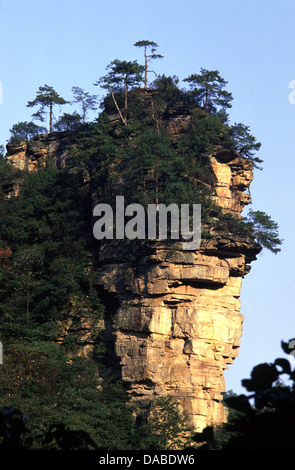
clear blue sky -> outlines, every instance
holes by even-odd
[[[292,273],[294,258],[292,245],[295,226],[294,205],[295,147],[295,105],[289,102],[289,82],[295,79],[295,37],[294,30],[295,0],[148,0],[113,0],[109,2],[98,0],[1,0],[0,5],[0,81],[3,87],[3,102],[0,106],[0,144],[5,145],[10,135],[9,130],[15,123],[31,119],[32,109],[26,107],[28,101],[34,99],[39,86],[48,84],[66,99],[72,99],[71,86],[78,86],[93,94],[104,94],[92,84],[105,73],[105,67],[115,58],[142,61],[142,51],[132,46],[137,40],[148,39],[157,42],[164,58],[154,63],[157,73],[178,76],[181,80],[192,73],[198,73],[201,67],[218,71],[228,83],[227,89],[234,95],[233,107],[229,114],[232,122],[241,122],[249,126],[253,134],[263,144],[258,155],[264,162],[262,172],[256,171],[251,190],[253,201],[252,210],[264,210],[279,224],[281,237],[284,241],[282,252],[276,256],[265,250],[252,265],[252,270],[244,279],[241,298],[244,327],[239,356],[225,374],[227,388],[240,393],[246,390],[240,386],[241,379],[248,378],[253,366],[261,362],[270,362],[280,356],[285,357],[279,343],[295,336],[294,297],[294,279]]]

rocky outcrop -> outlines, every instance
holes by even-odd
[[[119,306],[113,318],[112,328],[115,339],[115,351],[120,360],[122,379],[130,385],[131,401],[146,403],[158,396],[174,396],[189,414],[195,427],[199,430],[209,424],[217,424],[225,420],[221,392],[225,391],[223,372],[238,354],[242,329],[243,318],[240,312],[240,291],[242,278],[248,269],[246,263],[254,256],[255,250],[251,243],[230,238],[204,242],[198,252],[167,251],[167,247],[157,244],[146,247],[146,254],[142,253],[134,265],[130,265],[129,254],[114,246],[111,260],[108,255],[110,248],[101,251],[100,258],[101,265],[98,281],[111,295],[115,296]]]
[[[68,167],[68,153],[72,146],[72,142],[71,133],[67,132],[54,132],[50,134],[42,134],[34,137],[28,142],[23,141],[19,143],[7,143],[7,153],[6,157],[8,161],[12,163],[15,168],[31,172],[37,171],[43,168],[50,162],[51,162],[59,169]]]
[[[119,360],[119,373],[123,381],[128,384],[131,402],[147,404],[159,396],[173,396],[188,413],[196,430],[201,431],[206,425],[217,425],[226,420],[221,393],[225,391],[224,372],[238,355],[242,332],[243,318],[240,312],[240,292],[243,277],[249,272],[251,263],[262,248],[252,238],[235,236],[229,233],[219,233],[211,226],[209,238],[203,239],[199,251],[183,251],[179,243],[169,247],[163,243],[148,241],[135,248],[126,242],[109,240],[101,244],[97,272],[97,282],[115,303],[110,306],[111,321],[109,325],[114,342],[115,355]],[[208,159],[213,176],[215,195],[213,199],[224,211],[239,218],[244,207],[251,202],[249,189],[253,176],[253,163],[233,150],[217,149]],[[190,125],[190,115],[181,103],[165,112],[158,124],[176,138],[186,132]],[[146,95],[144,105],[150,102]]]
[[[122,380],[129,384],[131,402],[147,403],[159,396],[173,396],[188,413],[195,428],[200,431],[207,425],[215,425],[224,421],[225,417],[221,393],[225,391],[223,372],[237,357],[242,333],[243,317],[240,312],[240,293],[243,276],[250,270],[249,263],[255,259],[260,247],[249,238],[241,238],[229,234],[213,235],[203,241],[198,251],[183,251],[180,244],[169,247],[159,242],[147,242],[137,251],[133,262],[134,254],[128,244],[110,241],[103,243],[100,250],[97,283],[116,300],[117,308],[112,318],[111,330],[114,338],[115,352],[120,362],[120,372]],[[230,211],[240,210],[248,199],[242,197],[240,188],[236,197],[232,197],[233,190],[250,180],[248,168],[245,169],[245,179],[241,170],[237,171],[237,164],[220,163],[212,156],[212,164],[217,176],[218,200]]]
[[[107,240],[100,243],[95,254],[96,285],[100,290],[106,306],[105,331],[113,352],[112,370],[128,385],[131,402],[147,405],[158,396],[172,396],[178,401],[183,409],[187,411],[196,430],[201,431],[206,425],[216,425],[224,421],[225,417],[221,394],[225,389],[223,373],[237,356],[242,333],[243,317],[240,312],[240,292],[243,277],[249,272],[251,263],[262,248],[251,238],[217,231],[213,226],[197,251],[183,251],[180,243],[168,244],[158,241],[145,240],[139,244],[118,240]],[[209,163],[214,180],[214,200],[224,211],[239,217],[243,209],[251,201],[249,189],[253,176],[253,166],[250,160],[243,158],[236,152],[217,148],[209,158]],[[67,168],[67,155],[72,143],[67,133],[55,133],[35,138],[29,143],[8,147],[8,159],[16,168],[35,171],[44,166],[51,156],[58,168]],[[187,130],[190,123],[190,116],[181,103],[168,110],[157,123],[175,138]],[[110,118],[115,126],[120,117],[113,113]],[[145,106],[150,106],[149,95],[144,95]],[[86,331],[87,351],[91,341]],[[93,199],[97,204],[97,194]]]

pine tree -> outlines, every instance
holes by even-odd
[[[148,63],[151,59],[152,60],[160,58],[163,58],[163,56],[159,54],[155,54],[156,50],[158,47],[157,43],[156,43],[152,41],[144,40],[140,40],[142,41],[137,41],[134,45],[134,46],[139,47],[143,47],[144,49],[145,69],[144,67],[145,75],[145,89],[147,89],[148,80],[147,79],[148,72],[152,72],[148,69]],[[149,47],[151,49],[151,53],[149,55],[147,51]]]
[[[265,248],[276,254],[281,251],[280,245],[282,244],[282,240],[279,237],[278,228],[279,228],[277,223],[273,221],[269,215],[262,211],[257,211],[249,210],[246,218],[246,222],[249,223],[253,230],[253,234],[259,244],[260,244]]]
[[[80,104],[82,111],[81,118],[82,116],[82,123],[84,124],[86,119],[87,111],[89,110],[93,110],[97,109],[97,95],[91,95],[80,87],[75,86],[71,88],[74,96],[72,103],[76,103]]]
[[[73,131],[78,130],[78,129],[81,125],[81,117],[78,113],[74,112],[73,114],[68,113],[64,113],[53,126],[53,129],[57,131]]]
[[[212,112],[216,112],[216,106],[221,106],[222,109],[231,107],[232,95],[224,89],[227,82],[222,78],[217,70],[212,71],[201,68],[201,74],[193,74],[183,80],[190,83],[191,90],[191,96],[202,106]]]
[[[63,105],[69,102],[60,96],[52,87],[45,84],[44,86],[40,86],[37,92],[37,94],[34,100],[28,102],[27,107],[33,107],[40,104],[40,107],[32,116],[43,122],[45,120],[44,116],[46,108],[49,108],[49,132],[51,133],[53,130],[53,106],[57,104]]]
[[[47,129],[45,127],[36,125],[35,123],[31,122],[24,121],[13,125],[11,129],[10,128],[11,137],[9,141],[11,143],[16,143],[22,141],[27,141],[38,134],[47,133]]]
[[[123,123],[125,126],[127,123],[128,95],[129,88],[133,86],[137,86],[143,81],[142,74],[145,68],[137,63],[137,61],[121,61],[116,59],[108,65],[106,69],[109,70],[108,74],[100,78],[94,85],[101,85],[101,87],[107,89],[111,94],[113,101]],[[124,93],[124,108],[122,113],[115,96],[115,93],[119,92],[123,86]]]
[[[257,141],[255,137],[250,133],[250,127],[241,123],[234,123],[234,125],[230,126],[229,131],[230,136],[233,141],[235,149],[243,156],[252,160],[256,168],[261,169],[256,163],[264,163],[260,158],[254,156],[254,152],[259,150],[261,146],[261,143]]]

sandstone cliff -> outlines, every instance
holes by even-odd
[[[34,137],[30,142],[10,143],[7,144],[7,153],[6,158],[18,169],[30,172],[37,171],[45,167],[50,160],[59,168],[65,168],[67,165],[67,158],[68,152],[71,147],[71,142],[70,133],[64,132],[56,132],[49,134],[44,134]]]
[[[183,251],[180,244],[175,243],[172,247],[158,241],[146,241],[138,245],[130,244],[125,241],[105,241],[98,246],[99,251],[94,254],[97,286],[100,290],[106,306],[105,331],[110,347],[114,354],[112,365],[114,371],[129,387],[130,401],[147,405],[158,396],[171,396],[178,400],[183,409],[187,411],[196,429],[200,431],[207,425],[222,423],[225,418],[221,392],[225,391],[223,372],[238,354],[242,331],[243,317],[240,312],[240,292],[242,280],[260,249],[253,239],[215,231],[213,226],[210,231],[210,236],[203,240],[198,251]],[[227,212],[238,215],[250,201],[249,188],[253,175],[253,164],[235,152],[218,149],[208,158],[214,177],[215,202]],[[59,168],[67,167],[67,155],[72,142],[67,132],[38,136],[30,142],[19,145],[8,145],[7,159],[17,168],[35,172],[44,166],[50,157]],[[161,125],[174,137],[186,131],[191,118],[180,105],[172,107],[162,118]],[[93,344],[95,340],[85,328],[84,336],[89,344]],[[118,116],[110,116],[115,125]],[[93,194],[93,205],[96,201],[96,194]]]
[[[113,319],[111,327],[115,343],[115,352],[119,360],[122,379],[130,384],[131,400],[146,403],[158,396],[174,396],[189,414],[196,429],[201,430],[207,425],[222,423],[225,418],[221,392],[225,391],[223,372],[237,355],[242,333],[243,317],[240,312],[240,294],[242,279],[250,268],[249,263],[254,260],[260,249],[253,241],[228,234],[216,234],[201,243],[198,252],[182,251],[180,244],[172,249],[159,242],[147,242],[136,254],[136,261],[130,262],[132,252],[122,243],[103,243],[99,254],[98,283],[110,294],[108,298],[116,301],[115,313],[111,305],[110,310]],[[216,175],[216,190],[219,203],[230,211],[240,211],[249,197],[237,188],[247,187],[251,180],[248,165],[242,170],[242,160],[234,158],[230,163],[222,163],[212,156],[212,165]]]

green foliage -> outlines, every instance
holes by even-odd
[[[35,135],[47,133],[47,129],[45,127],[39,126],[32,122],[28,122],[26,121],[24,122],[20,122],[12,126],[12,129],[10,129],[11,137],[9,141],[11,143],[18,143],[23,141],[27,142],[33,138],[31,137],[37,136]]]
[[[141,448],[153,450],[178,450],[187,448],[191,443],[192,427],[188,425],[188,415],[180,409],[179,404],[171,397],[161,397],[154,401],[150,410],[146,425],[141,430],[142,435],[141,440]]]
[[[259,364],[253,368],[250,379],[242,379],[242,384],[248,392],[253,392],[249,395],[243,394],[239,395],[231,394],[223,400],[231,412],[227,422],[215,431],[211,428],[202,433],[195,436],[197,442],[207,442],[200,447],[201,450],[210,450],[214,449],[225,450],[289,450],[293,448],[295,432],[295,371],[288,360],[284,358],[278,358],[272,363],[265,363]],[[282,342],[283,351],[291,353],[288,347],[289,343]]]
[[[43,122],[44,122],[45,118],[44,116],[46,112],[46,108],[49,108],[49,132],[52,132],[53,128],[53,106],[57,104],[62,106],[68,102],[58,94],[52,87],[45,84],[44,86],[40,86],[37,92],[36,96],[34,100],[28,102],[27,107],[33,107],[37,105],[40,105],[39,109],[35,112],[32,116]]]
[[[138,93],[129,93],[129,123],[123,119],[114,132],[113,126],[109,123],[107,115],[102,113],[96,121],[82,131],[77,139],[77,146],[72,160],[87,166],[95,187],[105,203],[114,204],[116,195],[124,194],[126,204],[136,202],[146,207],[150,203],[163,203],[167,205],[171,203],[202,203],[202,221],[204,227],[213,227],[220,232],[224,231],[243,236],[252,237],[254,228],[254,238],[258,235],[257,242],[276,253],[280,241],[267,225],[258,231],[257,220],[246,219],[241,221],[224,213],[212,203],[214,176],[210,168],[208,157],[221,148],[236,150],[243,157],[251,160],[255,165],[262,160],[255,157],[255,152],[259,150],[260,144],[250,132],[248,127],[241,124],[229,125],[224,109],[230,102],[229,96],[223,89],[226,82],[216,73],[206,75],[204,70],[202,76],[208,86],[207,90],[200,78],[200,96],[206,96],[207,106],[200,107],[190,104],[191,93],[179,89],[177,77],[159,77],[152,83],[156,93],[150,96],[152,111],[148,108],[144,109]],[[185,135],[179,137],[175,142],[160,126],[161,117],[175,105],[184,106],[189,110],[191,124]],[[104,86],[108,86],[104,81],[110,80],[120,88],[122,78],[113,73],[103,78]],[[224,107],[217,112],[216,105]]]
[[[207,157],[215,152],[215,150],[218,146],[222,147],[223,142],[226,138],[227,128],[223,121],[223,117],[218,114],[212,114],[200,108],[196,108],[192,113],[192,127],[186,138],[186,144],[190,150],[194,152],[197,157]],[[203,163],[207,160],[203,158]]]
[[[156,90],[159,94],[155,96],[155,102],[160,108],[165,109],[168,104],[170,106],[185,99],[185,94],[178,88],[179,78],[175,76],[167,76],[164,74],[158,77],[151,83],[151,88]]]
[[[91,95],[80,87],[74,86],[73,88],[72,86],[73,98],[72,103],[78,103],[81,107],[81,112],[82,110],[81,116],[82,124],[84,124],[86,120],[86,116],[88,111],[97,109],[97,95]]]
[[[252,160],[255,167],[261,169],[257,164],[263,162],[262,160],[255,156],[254,152],[258,151],[261,147],[261,143],[257,142],[255,137],[250,133],[250,128],[241,123],[236,123],[230,127],[229,132],[234,144],[234,148],[243,156]]]
[[[66,427],[65,424],[51,425],[48,430],[33,438],[30,430],[27,426],[28,419],[17,409],[10,407],[5,407],[0,410],[0,450],[34,450],[38,449],[47,450],[98,450],[95,442],[83,431],[75,431]]]
[[[2,367],[0,390],[0,405],[3,415],[8,409],[10,419],[17,417],[17,427],[8,437],[7,426],[14,427],[5,420],[2,425],[0,420],[0,441],[2,438],[2,448],[14,448],[52,450],[106,449],[119,450],[161,450],[182,449],[190,443],[191,428],[187,423],[187,415],[180,410],[176,402],[170,398],[161,398],[152,405],[148,420],[140,423],[134,419],[134,411],[139,415],[139,411],[130,405],[125,404],[128,398],[122,384],[117,384],[111,380],[98,380],[95,364],[87,359],[73,357],[70,362],[58,346],[40,341],[31,343],[21,342],[11,345],[5,349],[5,361]]]
[[[4,158],[4,156],[0,157],[0,216],[2,219],[3,215],[2,210],[5,199],[7,199],[7,195],[13,190],[14,184],[16,184],[21,175],[21,171],[17,170],[13,165]]]
[[[207,197],[210,191],[209,187],[213,176],[210,172],[206,158],[212,150],[220,132],[220,118],[206,114],[196,117],[190,133],[175,143],[166,132],[159,132],[153,119],[147,116],[139,121],[135,119],[129,121],[128,126],[118,127],[118,131],[114,135],[113,128],[102,114],[96,122],[77,137],[77,145],[72,156],[72,162],[85,165],[93,178],[93,182],[98,192],[107,203],[114,203],[114,197],[119,194],[124,194],[126,203],[137,202],[145,206],[150,203],[204,203],[204,209],[209,206],[210,202]]]
[[[122,61],[115,58],[106,68],[106,70],[109,70],[108,74],[100,78],[94,85],[100,85],[107,90],[112,89],[115,91],[119,91],[122,86],[127,87],[127,92],[130,88],[130,87],[139,85],[143,81],[142,77],[143,67],[138,64],[137,61]]]
[[[127,201],[133,202],[137,202],[145,206],[150,203],[166,202],[167,203],[179,201],[176,185],[180,183],[179,172],[177,169],[177,163],[179,159],[171,144],[169,138],[164,134],[158,134],[156,130],[147,127],[136,133],[131,146],[127,140],[125,142],[125,150],[121,173],[123,176],[118,194],[124,194]]]
[[[250,225],[253,229],[253,233],[258,243],[262,245],[265,248],[276,254],[281,251],[280,245],[282,244],[282,240],[279,238],[278,229],[278,224],[271,219],[271,217],[262,211],[257,211],[249,210],[246,220]]]
[[[88,196],[81,193],[78,175],[60,171],[49,167],[44,170],[27,176],[24,181],[18,196],[8,199],[2,207],[5,217],[2,222],[0,235],[4,246],[10,247],[12,254],[7,263],[7,269],[1,271],[2,281],[0,288],[0,297],[1,301],[0,312],[4,321],[3,330],[8,334],[17,333],[18,322],[42,324],[61,317],[68,311],[73,311],[73,304],[85,313],[89,308],[89,298],[97,309],[97,298],[91,287],[91,274],[87,272],[88,250],[92,241],[89,229],[91,217],[91,204]]]
[[[137,41],[134,45],[136,47],[144,48],[144,52],[145,66],[144,71],[145,69],[145,89],[147,89],[147,83],[148,85],[147,78],[147,74],[152,71],[148,70],[148,62],[149,62],[156,59],[163,58],[163,56],[155,53],[158,47],[159,47],[158,44],[152,41],[146,40],[139,40],[141,41]],[[150,49],[150,53],[148,53],[149,48]]]
[[[108,449],[132,449],[136,444],[136,430],[131,407],[125,404],[127,398],[123,389],[117,385],[99,380],[97,374],[97,365],[89,359],[73,356],[70,361],[59,346],[38,340],[31,342],[15,342],[5,348],[5,360],[2,368],[0,389],[1,393],[0,406],[21,409],[28,420],[28,428],[33,439],[32,448],[52,449],[61,447],[61,443],[56,440],[62,431],[67,431],[68,437],[72,437],[67,430],[79,430],[79,436],[82,432],[86,435],[101,448]]]
[[[156,51],[159,46],[158,45],[158,44],[152,41],[146,40],[140,40],[135,43],[134,46],[139,47],[143,47],[147,56],[148,60],[159,58],[163,58],[163,56],[159,54],[155,54]],[[147,48],[150,48],[151,50],[151,54],[147,54]]]
[[[189,83],[191,88],[191,95],[196,101],[199,104],[211,112],[216,112],[218,106],[224,109],[231,107],[232,95],[224,89],[227,83],[220,75],[218,70],[212,71],[201,68],[200,74],[193,74],[183,80]]]
[[[109,90],[116,108],[124,125],[127,125],[128,92],[131,87],[138,86],[143,81],[142,74],[144,70],[144,67],[138,64],[137,61],[123,61],[115,59],[105,68],[109,70],[108,74],[100,78],[94,85],[99,85],[103,88]],[[123,87],[124,101],[124,109],[121,111],[114,93],[120,93]]]
[[[64,113],[59,119],[53,126],[53,130],[60,132],[65,131],[77,131],[81,125],[81,117],[78,113],[74,112],[73,114],[68,113]]]
[[[116,160],[120,148],[119,139],[114,138],[113,130],[105,113],[101,113],[95,122],[86,125],[76,134],[75,145],[69,157],[73,164],[86,168],[99,194],[103,192],[108,201],[108,195],[111,189],[111,183],[113,179],[112,173],[113,173],[112,165]]]

